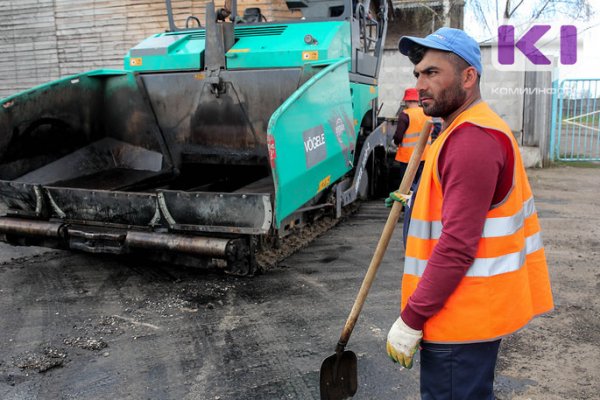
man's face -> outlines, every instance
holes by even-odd
[[[417,82],[416,87],[419,93],[420,100],[425,114],[434,117],[446,118],[466,102],[467,94],[462,85],[461,76],[462,74],[457,71],[455,64],[451,61],[446,53],[438,50],[430,49],[425,54],[422,60],[414,67],[414,73],[417,78]]]

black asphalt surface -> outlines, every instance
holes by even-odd
[[[205,272],[201,270],[66,252],[7,247],[0,270],[0,397],[4,399],[256,399],[319,399],[319,368],[323,359],[332,354],[371,257],[389,211],[379,201],[364,204],[360,211],[285,261],[280,267],[254,278],[240,278]],[[385,337],[398,312],[401,256],[399,229],[377,277],[347,348],[358,355],[359,390],[355,399],[418,398],[418,371],[399,371],[385,353]]]

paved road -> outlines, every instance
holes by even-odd
[[[321,361],[332,353],[387,214],[379,201],[363,205],[361,211],[286,261],[284,266],[252,279],[210,274],[198,270],[55,251],[2,247],[3,264],[0,268],[0,310],[3,316],[0,325],[0,399],[56,398],[249,399],[319,399],[319,372]],[[388,254],[348,347],[358,354],[360,382],[359,398],[391,398],[400,386],[417,393],[416,373],[398,371],[384,354],[385,335],[398,307],[399,264],[400,252],[396,249]],[[21,258],[13,258],[29,252],[35,253]]]

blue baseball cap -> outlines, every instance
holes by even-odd
[[[399,44],[399,50],[403,55],[407,55],[410,50],[416,43],[425,47],[454,53],[466,61],[470,65],[476,69],[480,76],[482,72],[481,55],[478,43],[470,36],[462,30],[453,28],[443,27],[433,33],[423,38],[408,36],[401,37]]]

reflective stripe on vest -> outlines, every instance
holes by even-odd
[[[522,251],[497,257],[487,258],[476,258],[466,274],[467,277],[488,277],[518,270],[524,265],[526,255],[530,254],[543,248],[540,232],[530,236],[525,239],[525,247]],[[427,264],[427,260],[420,260],[414,257],[405,257],[405,273],[421,277],[425,270]]]
[[[524,203],[523,207],[519,212],[512,216],[505,217],[489,218],[485,221],[482,237],[498,237],[511,235],[523,227],[525,219],[536,212],[533,196]],[[408,235],[423,239],[439,239],[442,231],[442,224],[440,220],[432,221],[425,221],[414,218],[411,218]]]
[[[396,161],[407,163],[409,161],[421,131],[425,123],[429,118],[424,113],[422,107],[414,107],[412,108],[407,108],[402,112],[409,116],[409,124],[403,136],[402,142],[399,146],[395,158]],[[427,144],[420,160],[425,160],[428,148],[432,141],[428,140]]]
[[[404,149],[416,147],[417,143],[418,142],[412,142],[414,143],[403,144],[403,147],[401,148],[406,148]],[[427,147],[431,144],[431,141],[429,139],[426,144],[426,147],[424,151],[428,148]],[[422,156],[421,160],[424,160],[424,156]]]
[[[462,112],[431,146],[425,164],[416,196],[413,200],[410,223],[408,228],[404,272],[402,283],[402,308],[404,308],[426,270],[427,263],[443,232],[442,215],[443,195],[437,162],[445,142],[455,129],[463,123],[467,123],[502,133],[510,139],[514,156],[513,186],[504,201],[488,210],[473,262],[456,288],[439,311],[427,320],[423,329],[424,341],[444,343],[465,343],[492,340],[505,336],[523,327],[535,316],[551,310],[553,306],[549,277],[535,204],[516,141],[507,125],[483,101]]]

